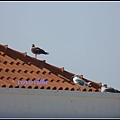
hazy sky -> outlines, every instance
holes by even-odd
[[[34,54],[31,53],[30,48],[33,43],[37,46],[40,47],[49,53],[49,55],[39,55],[38,59],[42,60],[46,60],[47,63],[56,66],[60,68],[64,67],[65,71],[71,72],[75,74],[83,74],[84,77],[91,80],[95,82],[99,82],[108,84],[108,86],[113,87],[120,90],[120,2],[0,2],[0,44],[7,45],[11,48],[20,52],[27,52],[28,56],[34,57]]]

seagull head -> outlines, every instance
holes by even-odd
[[[32,47],[35,47],[35,44],[32,44]]]
[[[76,77],[79,78],[81,78],[82,80],[83,76],[84,75],[80,75],[76,74],[70,77],[72,78],[72,79]]]
[[[74,77],[76,77],[80,78],[80,75],[76,75],[78,74],[74,75]]]
[[[103,87],[107,88],[107,84],[104,84]]]

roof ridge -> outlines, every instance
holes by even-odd
[[[62,67],[60,68],[55,66],[45,62],[47,61],[45,60],[40,60],[32,57],[28,55],[27,56],[27,52],[23,52],[23,53],[13,49],[9,48],[8,45],[1,45],[0,43],[0,50],[4,52],[11,57],[14,57],[14,59],[20,59],[24,61],[25,63],[30,64],[32,63],[33,64],[37,66],[38,67],[43,68],[44,67],[49,70],[50,68],[50,71],[52,67],[52,71],[54,68],[55,70],[51,72],[55,73],[53,74],[59,74],[57,73],[64,75],[64,73],[68,73],[67,72],[68,71],[65,71],[64,67]],[[13,52],[15,55],[13,56],[11,56],[11,52]],[[71,77],[72,76],[75,74],[68,72],[70,75],[71,73]],[[17,57],[16,55],[17,54]]]
[[[35,58],[28,55],[27,56],[27,52],[20,52],[11,48],[8,47],[8,45],[1,45],[0,43],[0,55],[4,57],[3,58],[1,57],[2,58],[2,62],[6,62],[4,60],[4,58],[7,59],[5,58],[10,57],[12,61],[10,62],[11,64],[15,62],[12,60],[14,60],[18,63],[19,63],[19,60],[21,64],[22,62],[23,67],[25,67],[25,70],[29,71],[28,70],[30,66],[32,70],[32,65],[37,67],[45,72],[48,71],[48,74],[52,73],[56,76],[59,76],[58,79],[59,77],[58,81],[59,79],[63,79],[67,81],[66,82],[72,82],[72,77],[76,74],[67,71],[63,68],[65,67],[61,67],[61,68],[51,64],[47,63],[46,60],[40,60]],[[98,89],[100,89],[101,85],[101,83],[97,83],[87,79],[83,77],[83,76],[82,74],[82,79],[88,82],[91,82],[92,87]],[[25,64],[29,65],[28,69],[26,69],[25,65],[27,65]],[[59,75],[64,76],[62,77],[61,78]],[[32,72],[29,73],[32,74]],[[71,80],[69,81],[67,79]],[[63,78],[65,77],[66,79]],[[0,61],[1,63],[1,59]],[[20,64],[18,64],[16,64],[18,65]],[[44,70],[45,69],[47,70]],[[26,73],[27,75],[27,72]]]

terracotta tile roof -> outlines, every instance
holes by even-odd
[[[74,84],[72,80],[72,76],[75,74],[67,71],[63,68],[59,68],[53,65],[46,63],[46,61],[44,60],[39,60],[35,58],[28,56],[26,52],[24,53],[14,50],[8,47],[8,45],[1,45],[0,43],[0,87],[13,88],[17,88],[36,89],[40,89],[59,90],[65,90],[76,91],[78,90],[78,86]],[[90,88],[86,87],[83,87],[79,90],[82,91],[90,91],[99,92],[101,88],[102,83],[97,83],[87,79],[82,76],[84,75],[81,75],[81,78],[88,82],[91,82],[91,86]],[[39,82],[38,80],[39,78]]]

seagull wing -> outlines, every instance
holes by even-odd
[[[39,54],[49,54],[49,53],[44,51],[44,50],[39,48],[38,53]]]
[[[31,50],[34,54],[48,54],[48,52],[46,52],[42,49],[38,47],[32,47]]]
[[[115,89],[111,87],[109,87],[105,89],[105,92],[115,92]]]
[[[84,81],[81,79],[76,77],[74,78],[73,79],[74,83],[79,85],[84,86]]]

